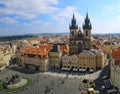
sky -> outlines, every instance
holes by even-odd
[[[0,36],[13,35],[25,34],[29,34],[48,33],[58,33],[69,32],[69,24],[71,21],[73,14],[74,13],[77,20],[78,26],[82,28],[82,25],[84,21],[87,11],[92,25],[92,33],[120,33],[120,0],[0,0]]]

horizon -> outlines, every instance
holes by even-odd
[[[22,0],[21,1],[17,0],[10,0],[12,1],[6,0],[1,0],[0,3],[0,15],[1,13],[0,20],[0,36],[4,36],[21,35],[29,34],[51,33],[69,33],[69,24],[71,21],[74,12],[75,16],[75,17],[79,27],[82,27],[83,22],[87,12],[88,12],[89,17],[92,24],[92,34],[100,33],[99,34],[119,33],[119,31],[120,23],[119,25],[120,19],[120,10],[119,12],[120,5],[120,1],[118,0],[115,2],[113,0],[105,1],[101,0],[101,1],[92,0],[89,2],[86,0],[78,0],[80,1],[74,0],[69,1],[59,0],[29,0],[29,2]]]
[[[0,37],[6,37],[19,36],[26,36],[29,35],[27,36],[32,35],[34,36],[35,35],[48,34],[62,34],[60,35],[65,34],[69,34],[71,32],[63,32],[57,33],[53,32],[55,33],[32,33],[26,34],[28,33],[24,34],[18,34],[14,35],[16,34],[12,35],[0,35]],[[112,34],[112,35],[119,34],[120,34],[120,33],[96,33],[92,33],[92,35],[111,35]],[[118,35],[118,36],[119,36],[120,35]]]

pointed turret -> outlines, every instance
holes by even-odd
[[[86,13],[86,17],[84,21],[83,27],[83,31],[85,29],[91,30],[92,28],[89,17],[88,18],[88,13]]]
[[[73,17],[71,21],[71,24],[69,26],[70,29],[78,29],[78,25],[76,24],[76,20],[73,12]]]

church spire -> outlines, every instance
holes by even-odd
[[[88,18],[88,13],[86,13],[86,17],[84,21],[83,28],[83,29],[87,29],[91,30],[92,28],[89,17]]]
[[[78,26],[76,22],[76,19],[73,12],[73,17],[71,21],[71,23],[69,27],[71,29],[78,29]]]
[[[86,18],[88,18],[88,11],[86,14]]]
[[[74,14],[73,12],[73,20],[76,20]]]

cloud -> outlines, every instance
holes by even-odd
[[[102,20],[98,20],[94,19],[92,22],[92,24],[93,30],[92,28],[92,33],[119,33],[120,29],[119,31],[120,27],[120,23],[119,25],[120,19],[120,15],[116,15],[115,17],[108,21],[103,21],[105,20],[100,21]]]
[[[64,22],[66,18],[69,19],[67,18],[71,18],[71,16],[73,13],[73,9],[76,9],[74,7],[70,6],[69,6],[65,8],[60,10],[57,14],[53,16],[56,21],[60,22]]]
[[[77,20],[81,20],[82,19],[83,21],[83,16],[82,16],[78,13],[76,12],[76,8],[72,6],[69,6],[65,7],[65,8],[60,10],[55,16],[53,16],[55,20],[57,20],[59,22],[63,22],[67,19],[71,19],[73,14],[73,10],[75,10],[74,13]]]
[[[5,18],[0,18],[0,23],[13,24],[19,23],[16,21],[17,20],[7,17],[3,17]]]
[[[57,10],[58,10],[60,9],[52,5],[58,5],[58,0],[0,0],[0,3],[4,5],[6,7],[4,7],[0,9],[0,15],[14,15],[24,18],[31,19],[29,18],[34,18],[41,14],[48,14],[52,13]]]
[[[22,23],[22,25],[27,26],[32,26],[32,27],[36,25],[40,25],[42,21],[40,20],[35,20],[33,21],[32,21],[28,23],[26,22]]]
[[[36,20],[31,23],[33,24],[40,24],[41,22],[41,20]]]
[[[4,32],[1,32],[4,34],[10,34],[6,32],[10,32],[13,34],[24,33],[28,33],[35,32],[33,33],[50,32],[48,33],[57,32],[69,32],[69,23],[71,23],[71,21],[73,14],[73,9],[78,26],[81,27],[82,27],[82,23],[84,22],[85,14],[81,16],[81,12],[83,13],[84,9],[84,7],[79,14],[79,11],[81,10],[77,9],[76,3],[71,4],[64,2],[60,0],[0,0],[0,4],[3,6],[0,9],[0,25],[1,25],[0,30]],[[96,13],[96,10],[89,10],[91,11],[89,16],[92,24],[92,33],[104,33],[115,32],[119,32],[120,24],[119,25],[120,19],[120,13],[119,9],[120,7],[120,3],[116,4],[117,3],[110,5],[108,4],[102,5],[98,14],[98,10]],[[80,7],[82,8],[84,5]],[[2,24],[5,23],[4,26]]]
[[[84,22],[85,14],[84,16],[79,14],[80,13],[78,13],[76,8],[72,6],[68,6],[63,9],[59,10],[57,14],[52,17],[57,21],[57,24],[58,22],[59,26],[55,26],[58,28],[56,29],[55,30],[60,32],[61,29],[61,32],[69,32],[69,28],[68,28],[70,20],[71,21],[73,13],[73,9],[74,11],[75,17],[79,27],[82,27],[82,23]],[[107,19],[107,21],[105,20],[106,21],[99,19],[94,18],[96,17],[92,17],[89,15],[90,20],[92,24],[92,34],[95,33],[112,33],[119,32],[120,24],[119,25],[120,19],[120,15],[118,14],[117,16],[108,21]],[[109,7],[105,8],[110,11],[108,12],[112,12],[114,10],[113,7]]]

